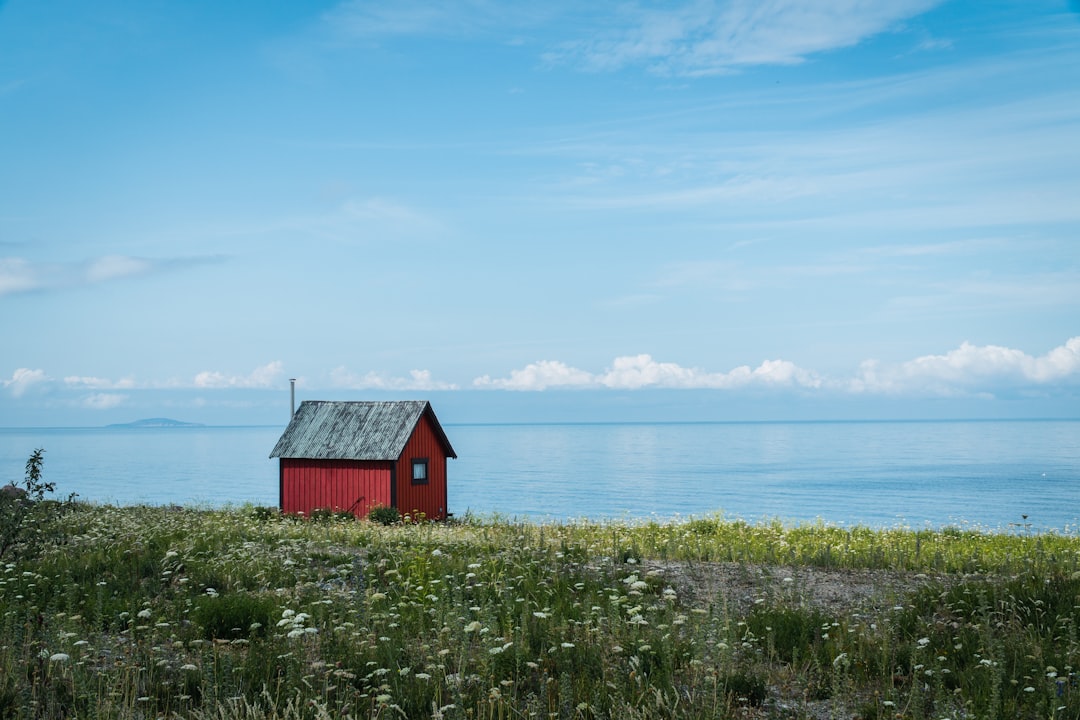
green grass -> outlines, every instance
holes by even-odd
[[[37,555],[0,566],[0,718],[280,717],[604,718],[845,717],[884,718],[1080,718],[1076,671],[1080,664],[1080,537],[1052,534],[994,534],[952,528],[939,531],[750,523],[708,517],[682,522],[604,522],[534,523],[472,518],[460,523],[384,525],[333,518],[309,523],[254,510],[214,511],[74,504],[44,535],[50,540]],[[822,604],[798,579],[815,570],[854,578],[863,570],[891,570],[874,603]],[[741,569],[759,585],[746,602],[704,582],[718,568]]]

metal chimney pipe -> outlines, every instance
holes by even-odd
[[[290,418],[295,415],[295,387],[296,379],[291,377],[290,382]]]

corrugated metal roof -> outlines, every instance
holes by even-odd
[[[358,402],[328,401],[303,401],[269,456],[300,459],[393,461],[398,459],[421,417],[427,412],[449,458],[457,458],[428,401]]]

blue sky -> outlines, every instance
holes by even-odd
[[[0,9],[0,426],[98,424],[161,415],[212,423],[275,422],[292,376],[302,398],[437,396],[470,419],[618,419],[633,405],[637,419],[711,419],[860,416],[1080,416],[1080,369],[1080,4],[1061,1],[783,0],[670,3],[350,2],[332,3],[9,2]]]

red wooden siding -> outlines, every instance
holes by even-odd
[[[444,449],[435,432],[429,418],[426,413],[420,419],[397,464],[396,475],[396,506],[402,514],[413,514],[418,511],[424,513],[428,519],[444,519],[447,515],[447,460]],[[412,459],[428,459],[428,484],[412,485]]]
[[[365,462],[342,460],[317,460],[280,458],[281,509],[286,513],[302,513],[309,516],[313,509],[351,510],[359,517],[364,517],[371,508],[377,505],[391,505],[390,481],[392,462]]]

